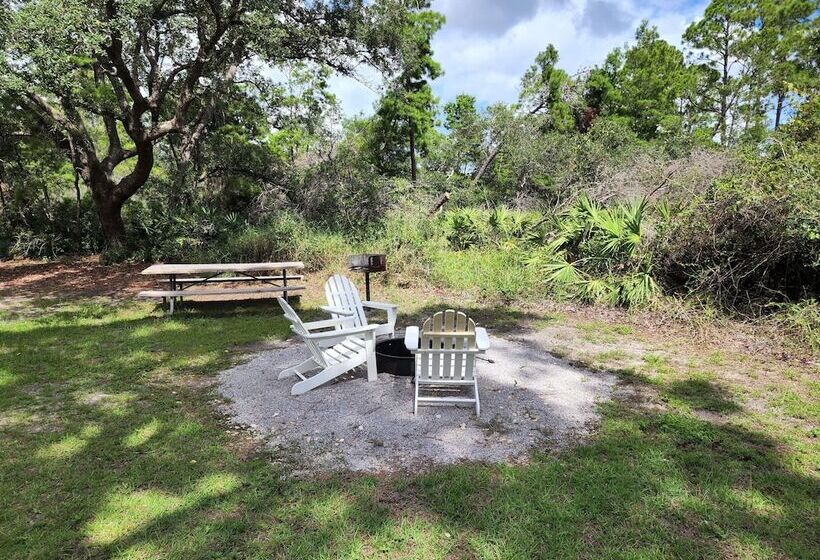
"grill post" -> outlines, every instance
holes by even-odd
[[[366,300],[370,302],[371,298],[370,281],[369,274],[372,272],[381,272],[386,270],[386,255],[382,254],[362,254],[358,255],[352,255],[348,257],[348,266],[351,271],[363,272],[365,277],[365,286]]]

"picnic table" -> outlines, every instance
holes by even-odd
[[[141,271],[142,275],[166,277],[161,282],[168,285],[167,289],[141,291],[137,296],[141,298],[161,298],[164,302],[169,301],[169,312],[173,314],[176,301],[189,296],[209,296],[280,293],[288,300],[288,293],[304,290],[306,286],[292,283],[303,279],[302,275],[289,273],[289,271],[301,271],[304,267],[304,263],[300,261],[286,262],[232,263],[174,264],[155,264]],[[245,283],[254,282],[264,285],[249,287],[233,288],[214,285],[222,283]],[[206,287],[189,290],[188,288],[204,286]]]

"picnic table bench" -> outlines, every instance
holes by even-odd
[[[184,297],[199,296],[228,296],[254,294],[281,294],[287,299],[290,292],[297,292],[305,289],[304,285],[291,283],[303,279],[303,275],[290,273],[288,271],[299,271],[305,267],[301,261],[287,262],[187,264],[155,264],[141,271],[141,275],[165,276],[160,282],[169,286],[165,289],[139,291],[138,298],[161,298],[164,302],[169,301],[169,312],[173,314],[176,302]],[[215,285],[222,283],[244,283],[255,282],[265,285],[234,288]],[[203,286],[203,288],[190,289],[196,286]]]

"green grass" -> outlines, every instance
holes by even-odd
[[[632,328],[627,325],[617,324],[610,324],[599,321],[592,321],[588,322],[579,322],[576,326],[581,332],[584,339],[588,342],[596,344],[606,343],[614,343],[623,338],[632,334]]]
[[[793,441],[782,436],[777,417],[760,424],[736,408],[737,423],[716,424],[698,418],[683,407],[665,411],[617,403],[602,405],[603,422],[590,442],[557,455],[536,453],[530,464],[510,466],[463,465],[434,469],[428,473],[387,476],[339,475],[327,478],[284,478],[286,458],[272,452],[242,453],[243,435],[228,432],[213,408],[209,386],[218,370],[232,363],[246,345],[285,336],[285,325],[277,313],[264,307],[219,314],[187,312],[164,318],[146,306],[113,307],[94,302],[55,307],[44,306],[35,318],[7,318],[0,326],[0,558],[424,558],[811,558],[817,555],[818,482],[816,446],[792,452]],[[713,380],[704,374],[677,390],[680,402],[713,403]],[[782,406],[791,407],[793,398],[785,396]]]
[[[782,390],[778,389],[774,398],[770,401],[772,405],[780,409],[786,414],[792,417],[812,421],[815,425],[820,424],[820,404],[816,399],[816,395],[811,399],[807,399],[803,396],[791,390]],[[816,391],[817,381],[814,385]]]
[[[481,250],[473,249],[461,251],[441,250],[436,253],[433,259],[431,279],[435,282],[456,290],[469,291],[477,291],[482,297],[500,299],[504,301],[519,300],[545,289],[535,270],[524,265],[524,254],[514,248],[498,248],[494,250]]]
[[[629,357],[629,354],[622,350],[615,348],[617,349],[608,350],[597,353],[594,357],[594,361],[598,363],[618,362],[625,360]]]

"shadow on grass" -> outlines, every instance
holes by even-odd
[[[0,440],[2,444],[0,493],[9,505],[0,511],[0,557],[167,557],[172,558],[257,557],[304,558],[329,557],[399,557],[440,558],[457,555],[495,558],[628,557],[810,557],[816,550],[816,506],[819,495],[817,478],[797,471],[774,439],[753,431],[707,423],[683,413],[636,411],[618,403],[603,406],[603,425],[590,443],[555,456],[537,455],[529,465],[499,466],[468,464],[438,469],[423,475],[404,473],[391,477],[342,475],[321,479],[289,479],[281,455],[267,451],[244,461],[229,450],[242,438],[228,434],[214,417],[207,392],[165,381],[190,374],[211,372],[224,365],[231,348],[287,332],[279,314],[247,312],[229,316],[186,315],[163,318],[132,315],[89,316],[80,312],[73,318],[64,315],[56,325],[28,321],[0,327],[0,369],[17,376],[18,382],[0,387]],[[467,309],[492,330],[522,314]],[[419,318],[433,313],[433,308],[419,311]]]
[[[607,557],[618,558],[811,557],[816,549],[812,517],[805,512],[815,510],[820,488],[815,477],[793,471],[775,441],[761,434],[738,428],[717,426],[683,414],[636,412],[618,404],[606,405],[601,432],[588,444],[554,458],[542,457],[525,467],[464,466],[448,468],[416,479],[412,486],[424,499],[425,506],[460,533],[471,535],[470,546],[479,556],[521,558]]]
[[[186,300],[182,302],[177,302],[174,315],[206,315],[215,317],[250,312],[267,312],[281,314],[281,309],[277,303],[276,298],[266,298],[241,299],[218,301],[200,301]],[[296,307],[301,303],[301,296],[290,296],[290,303]],[[169,305],[158,303],[155,309],[159,312],[166,312]]]
[[[669,397],[685,404],[691,408],[721,413],[728,413],[737,412],[742,409],[726,389],[706,379],[691,379],[671,381],[664,386],[663,393]]]

